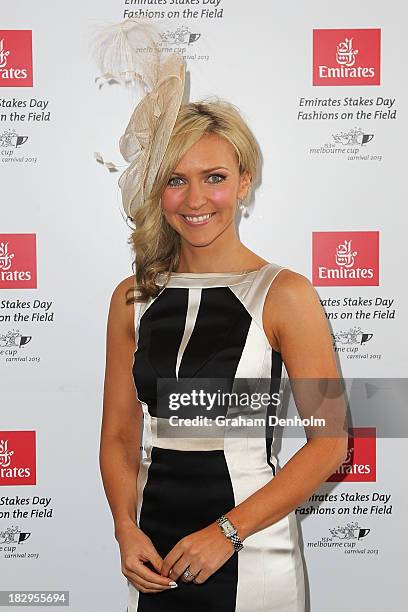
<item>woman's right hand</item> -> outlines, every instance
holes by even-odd
[[[132,523],[118,529],[116,529],[115,536],[118,542],[120,549],[122,573],[133,585],[138,590],[144,593],[158,593],[178,586],[176,582],[172,581],[165,577],[160,575],[160,571],[163,561],[161,557],[158,553],[151,540],[136,524]],[[146,567],[145,562],[150,562],[152,566],[156,569],[157,573]]]

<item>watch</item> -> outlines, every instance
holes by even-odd
[[[238,535],[236,529],[229,519],[223,515],[216,519],[216,521],[219,525],[225,536],[230,539],[233,545],[236,552],[240,551],[243,547],[243,544]]]

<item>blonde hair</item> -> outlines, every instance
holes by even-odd
[[[220,99],[213,101],[204,100],[199,102],[181,105],[166,151],[155,180],[150,196],[136,212],[133,220],[136,226],[128,241],[135,254],[134,266],[137,286],[132,289],[133,295],[127,299],[127,303],[144,302],[151,297],[156,297],[162,288],[154,283],[158,273],[170,273],[177,268],[180,257],[180,236],[167,222],[162,212],[161,196],[174,170],[185,153],[205,134],[215,134],[228,140],[236,150],[240,174],[248,172],[253,182],[257,178],[260,159],[260,151],[254,136],[235,106]],[[250,199],[250,188],[245,199]]]

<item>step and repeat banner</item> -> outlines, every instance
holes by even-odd
[[[262,175],[247,216],[239,222],[240,240],[264,258],[302,273],[314,283],[329,320],[335,350],[350,392],[349,451],[345,463],[296,512],[299,521],[307,583],[307,609],[317,612],[346,609],[371,612],[404,608],[404,540],[407,499],[403,462],[408,449],[404,424],[393,417],[398,406],[403,406],[407,360],[404,322],[407,300],[404,266],[406,183],[407,75],[404,46],[408,10],[405,2],[345,1],[337,6],[318,0],[309,3],[235,0],[86,0],[76,3],[22,0],[13,3],[3,0],[0,15],[0,175],[1,179],[0,270],[0,359],[1,381],[0,474],[0,606],[41,605],[21,593],[42,593],[44,606],[68,606],[76,612],[126,610],[127,588],[98,466],[107,315],[111,293],[120,280],[132,274],[129,235],[117,181],[119,173],[97,162],[101,158],[125,169],[118,145],[134,103],[120,86],[99,87],[91,43],[99,27],[131,17],[146,17],[159,25],[163,46],[181,51],[187,60],[189,97],[193,101],[216,94],[237,105],[257,137],[263,154]],[[305,439],[291,439],[284,435],[279,458],[282,466]],[[364,410],[353,413],[353,397]]]

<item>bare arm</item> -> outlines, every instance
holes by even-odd
[[[295,383],[293,390],[300,416],[305,418],[310,416],[307,396],[302,391],[303,379],[312,379],[306,382],[306,391],[312,390],[314,382],[320,379],[340,379],[333,349],[331,335],[324,312],[315,289],[306,278],[292,271],[282,270],[270,288],[264,310],[264,327],[272,345],[279,349],[291,380]],[[240,536],[244,538],[274,523],[285,516],[311,495],[337,468],[345,459],[347,451],[347,433],[344,428],[344,419],[338,428],[333,426],[332,430],[344,434],[334,437],[326,435],[312,435],[306,430],[308,441],[284,466],[270,482],[226,514],[235,525]],[[326,415],[333,409],[339,417],[345,417],[345,403],[342,397],[331,404],[329,400],[323,408]],[[300,392],[295,391],[296,385]]]
[[[126,305],[125,296],[127,289],[132,286],[132,277],[121,282],[115,289],[112,295],[107,322],[106,359],[102,423],[100,445],[100,468],[105,491],[113,516],[116,535],[121,528],[131,524],[136,524],[137,489],[136,484],[139,467],[141,438],[142,410],[138,400],[132,376],[132,366],[135,347],[135,337],[133,319],[134,305]]]
[[[134,277],[129,277],[120,283],[113,292],[108,315],[103,411],[100,446],[100,466],[104,488],[113,517],[115,528],[115,536],[120,548],[122,572],[135,588],[145,593],[158,593],[178,585],[159,575],[162,559],[150,538],[142,532],[137,524],[136,510],[137,506],[137,480],[140,464],[140,451],[142,432],[143,413],[137,394],[133,379],[132,366],[137,342],[135,338],[134,319],[134,304],[126,305],[126,292],[134,285]],[[154,570],[147,567],[145,563],[150,563]]]

